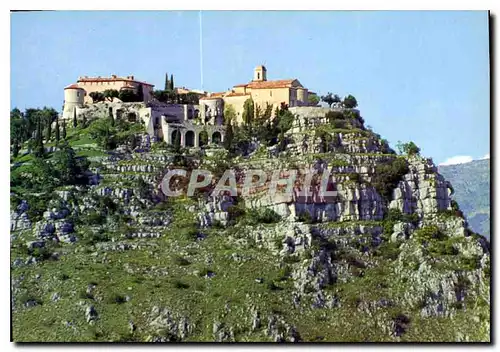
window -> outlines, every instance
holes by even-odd
[[[272,91],[270,91],[270,95],[272,98]]]
[[[260,73],[257,73],[257,79],[260,79]]]
[[[81,96],[80,95],[80,92],[78,90],[77,92],[77,97]]]

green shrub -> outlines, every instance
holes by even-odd
[[[100,242],[106,242],[110,241],[110,237],[108,233],[104,232],[96,232],[98,233],[90,232],[87,233],[85,233],[81,242],[87,245],[93,245]]]
[[[42,305],[43,303],[43,301],[31,293],[25,293],[20,296],[19,301],[22,305],[24,305],[29,302],[32,301],[36,303],[38,305]]]
[[[392,195],[393,189],[397,187],[399,183],[403,178],[403,176],[409,172],[408,164],[406,160],[402,158],[396,158],[395,160],[389,163],[385,164],[377,165],[373,176],[372,185],[383,198],[388,202],[392,199]]]
[[[285,266],[281,268],[278,276],[279,276],[280,281],[284,281],[290,278],[292,273],[292,270],[290,266],[289,265],[285,265]]]
[[[189,284],[183,282],[179,280],[175,280],[173,284],[174,288],[181,289],[186,289],[190,287]]]
[[[185,258],[180,256],[176,256],[175,258],[174,256],[174,262],[178,265],[182,266],[186,266],[192,264]]]
[[[274,281],[269,281],[267,284],[267,288],[272,291],[275,291],[282,290],[284,289],[280,287],[275,284]]]
[[[258,209],[250,209],[246,211],[245,219],[245,223],[249,225],[255,225],[263,223],[267,224],[276,223],[281,221],[281,216],[271,209],[267,208],[262,208]]]
[[[126,302],[126,300],[125,296],[122,295],[117,293],[114,293],[108,297],[108,303],[113,304],[122,304]]]
[[[460,261],[460,269],[470,271],[478,269],[481,267],[480,260],[481,262],[481,257],[479,256],[473,256],[471,257],[462,257]]]
[[[300,257],[295,255],[287,255],[283,258],[283,262],[288,264],[292,264],[300,262]]]
[[[325,117],[327,120],[331,125],[336,121],[340,120],[344,120],[346,118],[344,114],[342,112],[338,111],[328,111],[325,116]]]
[[[302,212],[303,213],[298,214],[297,219],[298,222],[302,222],[306,224],[312,224],[316,222],[312,217],[310,213],[306,211]]]
[[[429,225],[431,226],[426,226],[422,228],[415,231],[413,237],[422,244],[431,242],[432,241],[441,240],[445,238],[444,234],[441,231],[436,225]]]
[[[246,211],[246,210],[243,206],[236,204],[238,205],[235,205],[229,206],[228,211],[228,215],[230,220],[236,220],[245,215]]]

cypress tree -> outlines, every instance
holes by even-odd
[[[13,148],[13,156],[15,159],[18,155],[20,150],[20,147],[18,141],[16,141],[18,140],[14,141]]]
[[[234,133],[233,128],[231,122],[231,120],[229,119],[226,125],[226,132],[224,140],[224,146],[227,150],[231,150],[234,137]]]
[[[74,109],[73,120],[73,127],[76,128],[78,124],[77,123],[77,119],[76,108]]]
[[[51,133],[52,131],[50,117],[47,121],[46,138],[47,142],[49,142],[51,138]]]
[[[42,126],[41,119],[39,116],[37,123],[37,135],[35,143],[35,156],[38,157],[42,157],[44,154],[44,148],[42,134]]]
[[[112,108],[109,108],[109,117],[111,124],[111,126],[114,126],[115,122],[113,115]]]
[[[174,84],[173,73],[170,77],[170,83],[169,81],[170,85],[170,90],[172,90],[173,92],[174,88]]]
[[[165,84],[164,89],[165,91],[169,90],[170,86],[169,77],[167,72],[165,75]]]
[[[84,114],[82,118],[82,128],[85,128],[87,124],[87,120],[85,114]]]
[[[181,150],[181,135],[179,130],[176,130],[177,132],[174,137],[173,142],[172,140],[173,144],[174,150],[173,150],[175,154],[180,154]]]
[[[67,122],[63,121],[62,132],[62,138],[65,139],[66,139],[66,123]]]
[[[60,140],[60,130],[58,121],[58,117],[56,117],[55,132],[56,145],[57,144],[58,144]]]

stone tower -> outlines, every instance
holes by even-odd
[[[254,77],[253,81],[267,81],[267,71],[265,67],[266,66],[261,65],[259,66],[257,66],[254,70]]]
[[[75,109],[83,107],[84,102],[84,98],[86,94],[85,90],[76,84],[72,84],[64,89],[64,100],[63,119],[72,119]]]

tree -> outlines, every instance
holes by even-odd
[[[73,126],[75,129],[78,125],[77,118],[76,108],[74,108],[73,119]]]
[[[327,95],[321,97],[321,100],[329,105],[330,109],[331,107],[331,106],[335,101],[333,96],[332,93],[328,92]]]
[[[123,102],[135,102],[139,101],[138,98],[138,96],[133,90],[129,89],[123,89],[119,92],[119,96],[118,98]]]
[[[201,132],[200,131],[199,138],[200,146],[203,146],[208,144],[208,133],[205,127]]]
[[[200,98],[198,94],[193,92],[188,92],[186,95],[186,100],[187,104],[199,105],[199,99]]]
[[[109,108],[108,113],[108,117],[110,121],[111,126],[114,126],[115,124],[114,116],[113,115],[112,108]]]
[[[225,104],[224,109],[223,116],[224,114],[224,119],[226,122],[226,124],[230,123],[232,124],[235,120],[236,122],[236,112],[234,107],[230,104]]]
[[[174,91],[174,84],[173,73],[170,77],[169,86],[170,90],[173,91]]]
[[[103,97],[111,102],[112,102],[114,98],[118,98],[119,97],[119,93],[118,90],[114,89],[108,89],[101,93]]]
[[[166,91],[170,89],[170,87],[169,76],[167,72],[165,75],[165,80],[164,91]]]
[[[179,130],[177,129],[173,140],[172,143],[174,148],[174,152],[175,154],[179,154],[181,151],[181,134]]]
[[[50,121],[46,121],[46,135],[45,137],[46,141],[50,141],[51,139],[51,134],[52,130],[51,123]]]
[[[10,120],[10,140],[14,157],[18,157],[17,156],[21,148],[21,144],[29,137],[27,129],[28,125],[28,121],[24,117],[19,109],[16,108],[11,111]]]
[[[59,124],[58,120],[60,119],[56,118],[55,125],[55,133],[56,145],[59,144],[60,138],[60,131]]]
[[[59,180],[59,184],[74,184],[78,183],[78,179],[82,177],[84,173],[88,168],[89,164],[88,160],[84,158],[80,158],[76,157],[75,151],[71,148],[67,142],[64,142],[59,146],[59,150],[55,152],[53,157],[54,173]]]
[[[411,156],[416,155],[420,155],[420,149],[415,143],[411,141],[407,143],[403,143],[400,141],[398,141],[397,145],[396,145],[400,154],[405,154]]]
[[[231,150],[233,145],[234,133],[232,125],[232,120],[229,116],[229,119],[225,114],[226,127],[226,131],[224,140],[223,145],[227,150]]]
[[[141,84],[140,83],[137,89],[137,97],[138,101],[144,101],[144,98],[143,85]]]
[[[334,94],[336,95],[333,95],[333,102],[336,103],[340,103],[341,101],[341,99],[339,95],[338,94]]]
[[[101,147],[109,150],[114,148],[116,144],[115,137],[114,139],[115,128],[111,124],[110,119],[99,119],[91,123],[89,127],[89,134],[92,139],[96,140],[97,144]]]
[[[308,97],[308,101],[310,106],[317,106],[320,101],[320,98],[315,94],[309,94]]]
[[[34,153],[37,158],[41,158],[44,156],[45,152],[42,135],[42,115],[41,117],[39,113],[39,117],[37,123],[36,137],[35,140]]]
[[[81,124],[82,128],[88,127],[87,126],[87,120],[85,112],[82,116],[82,122]]]
[[[67,122],[63,121],[62,130],[62,138],[65,139],[66,139],[66,123]]]
[[[347,108],[356,108],[358,105],[357,101],[355,97],[351,95],[348,95],[348,96],[344,98],[343,103],[344,107]]]
[[[254,117],[254,103],[252,99],[253,98],[249,98],[244,102],[243,111],[243,116],[242,114],[243,121],[246,125],[250,126]]]
[[[105,97],[104,93],[98,92],[90,92],[89,95],[94,103],[101,102],[105,100],[106,96]]]

